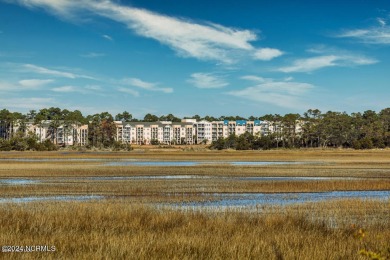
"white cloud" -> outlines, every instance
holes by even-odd
[[[377,60],[370,58],[362,56],[354,55],[322,55],[324,56],[311,57],[311,58],[295,60],[292,65],[286,67],[282,67],[276,70],[287,73],[294,72],[309,72],[323,68],[330,67],[339,66],[343,67],[359,65],[365,65],[374,64],[378,62]]]
[[[39,98],[34,97],[30,98],[13,98],[1,99],[0,97],[0,101],[1,105],[10,109],[30,109],[28,110],[34,109],[38,109],[51,106],[58,105],[58,103],[52,98]]]
[[[105,34],[103,35],[102,36],[102,37],[110,41],[113,41],[113,38],[110,36]]]
[[[283,67],[277,70],[288,73],[289,72],[308,72],[316,70],[321,68],[333,66],[336,66],[337,56],[333,55],[328,55],[330,56],[321,56],[304,59],[301,59],[294,61],[293,65],[287,67]]]
[[[39,74],[50,75],[56,77],[61,77],[73,79],[79,78],[94,79],[94,78],[89,76],[76,74],[74,73],[61,71],[57,70],[49,69],[44,67],[38,66],[31,64],[24,64],[23,67],[26,70],[35,73]]]
[[[62,86],[60,87],[52,88],[51,90],[55,92],[67,93],[74,92],[80,92],[79,89],[73,86]]]
[[[255,59],[267,61],[273,59],[282,55],[283,55],[283,52],[277,49],[269,48],[262,48],[255,51],[254,56]]]
[[[383,18],[377,18],[376,20],[379,25],[373,26],[368,28],[344,30],[343,32],[336,35],[336,37],[343,38],[351,38],[356,39],[362,43],[371,44],[377,44],[390,45],[390,27],[387,22],[387,19]]]
[[[381,27],[382,26],[383,27],[387,25],[387,23],[385,19],[383,18],[377,18],[377,20]]]
[[[107,54],[101,53],[89,52],[91,53],[88,53],[80,55],[81,57],[88,58],[95,58],[107,56],[105,55]]]
[[[106,1],[103,3],[98,3],[94,2],[90,4],[89,10],[106,17],[125,24],[139,35],[156,40],[167,45],[173,49],[179,54],[186,57],[194,57],[203,60],[216,60],[231,64],[232,59],[228,54],[228,50],[244,50],[248,51],[253,50],[253,46],[248,42],[256,40],[257,36],[252,32],[248,30],[242,30],[230,28],[214,24],[201,24],[182,19],[158,14],[147,10],[123,6],[114,3],[110,1]]]
[[[123,82],[130,85],[145,89],[149,89],[149,90],[154,88],[156,84],[154,83],[152,83],[146,82],[136,78],[127,78],[129,79],[124,79]]]
[[[31,90],[36,90],[52,82],[53,82],[53,80],[47,79],[48,80],[36,79],[24,79],[26,80],[21,80],[17,83],[6,82],[4,81],[0,81],[0,90],[2,91],[13,92]]]
[[[18,84],[24,88],[34,89],[39,88],[43,86],[53,82],[53,80],[49,79],[27,79],[23,80],[20,80]]]
[[[210,73],[193,73],[188,81],[189,82],[198,88],[221,88],[226,86],[230,84],[220,77],[214,75]]]
[[[261,103],[262,102],[271,104],[276,105],[282,107],[293,109],[304,109],[307,105],[304,101],[308,95],[311,90],[316,87],[308,83],[292,82],[288,82],[284,81],[280,82],[274,81],[266,82],[240,90],[233,91],[227,92],[227,94],[238,97]]]
[[[0,81],[0,91],[18,91],[20,88],[16,85],[8,82]]]
[[[119,91],[123,93],[129,94],[135,96],[135,97],[139,97],[139,92],[135,90],[123,87],[119,87],[118,90]]]
[[[84,87],[86,88],[84,89],[95,91],[102,91],[102,87],[97,85],[88,85]]]
[[[243,76],[240,78],[246,80],[250,81],[259,82],[261,83],[264,82],[269,81],[269,79],[257,76],[251,75],[245,75],[247,76]]]
[[[140,88],[150,91],[157,91],[167,93],[172,93],[174,89],[170,88],[163,88],[157,87],[158,85],[158,83],[152,83],[140,80],[141,79],[135,78],[127,78],[123,80],[123,83],[129,85]]]
[[[181,56],[196,58],[202,60],[211,60],[226,63],[234,63],[237,52],[241,52],[258,59],[265,60],[269,60],[283,54],[279,50],[268,48],[258,50],[250,43],[258,39],[257,34],[250,30],[240,29],[228,27],[212,23],[199,23],[191,21],[187,19],[167,16],[146,10],[123,5],[116,1],[104,0],[106,1],[99,1],[81,0],[77,1],[65,0],[58,1],[44,0],[15,0],[19,4],[30,7],[41,7],[67,18],[72,19],[77,12],[84,10],[110,19],[126,25],[130,29],[134,31],[138,35],[156,40],[163,44],[168,46]],[[112,40],[111,36],[105,35],[101,36],[107,39]]]

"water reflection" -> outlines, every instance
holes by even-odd
[[[218,200],[214,201],[200,202],[195,202],[176,204],[176,207],[183,208],[202,208],[200,207],[224,208],[247,207],[261,205],[275,205],[282,206],[292,204],[310,202],[314,202],[338,199],[375,199],[386,200],[390,199],[390,191],[334,191],[330,192],[306,193],[275,193],[271,194],[267,193],[245,193],[223,194],[212,194]]]
[[[78,196],[45,196],[39,197],[35,196],[31,197],[24,197],[4,198],[0,198],[0,203],[25,203],[29,202],[50,201],[77,201],[96,200],[100,200],[105,198],[104,196],[92,195],[82,195]]]
[[[38,180],[24,179],[0,179],[0,185],[24,185],[35,184],[39,182]]]

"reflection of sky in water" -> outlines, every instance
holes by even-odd
[[[158,204],[161,206],[172,206],[176,208],[189,209],[206,208],[223,209],[248,207],[262,205],[271,205],[280,206],[308,202],[314,202],[339,199],[365,199],[390,200],[390,191],[335,191],[333,192],[305,193],[241,193],[221,194],[217,193],[213,194],[207,194],[207,196],[215,197],[216,201],[198,202],[186,202],[174,204]],[[93,195],[84,195],[70,196],[39,196],[8,198],[0,198],[0,203],[22,203],[33,202],[56,201],[75,201],[98,200],[106,198],[105,196]],[[115,199],[115,197],[110,197],[111,199]]]
[[[307,193],[275,193],[271,194],[265,193],[251,193],[219,194],[214,194],[215,198],[220,199],[216,201],[200,202],[195,202],[176,204],[179,207],[219,207],[223,208],[230,207],[237,207],[263,205],[287,205],[297,203],[314,202],[337,199],[383,199],[381,200],[390,199],[390,191],[335,191],[331,192]]]
[[[35,184],[39,182],[38,180],[22,179],[0,179],[0,185],[22,185]]]
[[[23,203],[29,202],[50,201],[78,201],[93,200],[97,200],[105,198],[103,197],[105,196],[89,195],[83,195],[79,196],[49,196],[35,197],[37,196],[31,197],[10,198],[0,198],[0,203]]]

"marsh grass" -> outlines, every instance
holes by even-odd
[[[338,200],[281,207],[271,206],[258,206],[248,210],[192,210],[182,211],[164,207],[156,208],[154,203],[213,200],[212,193],[289,192],[313,192],[343,190],[390,190],[390,150],[355,151],[349,150],[288,150],[266,151],[223,151],[163,150],[146,149],[127,152],[92,152],[82,153],[65,151],[55,152],[0,153],[0,178],[23,178],[42,181],[37,183],[25,185],[0,185],[0,197],[11,197],[67,195],[106,195],[108,200],[84,202],[41,202],[0,205],[0,245],[55,245],[57,250],[51,253],[1,253],[0,258],[29,259],[43,258],[56,259],[249,259],[365,259],[358,252],[363,249],[390,258],[390,204],[389,200],[383,202],[363,200]],[[100,158],[110,160],[124,159],[163,160],[286,161],[322,162],[317,164],[252,166],[201,165],[190,167],[149,167],[145,166],[117,167],[103,166],[101,162],[87,161],[20,162],[2,160],[8,158]],[[233,180],[225,177],[242,177],[269,176],[358,177],[363,179],[308,181],[261,181]],[[184,175],[207,176],[211,178],[114,180],[106,181],[82,179],[86,177],[109,176],[159,176],[163,175]],[[364,230],[365,240],[359,238],[360,230]]]
[[[136,204],[114,201],[88,202],[35,203],[27,205],[8,205],[0,208],[0,224],[2,228],[0,239],[1,245],[34,245],[39,244],[56,246],[56,252],[16,253],[2,253],[1,257],[20,259],[44,258],[51,259],[234,259],[359,259],[358,251],[363,248],[380,253],[390,246],[390,221],[379,221],[388,216],[389,209],[386,203],[349,200],[327,204],[324,211],[322,205],[310,205],[281,208],[264,208],[257,212],[234,211],[214,212],[183,212],[175,210],[160,210]],[[364,242],[356,238],[359,228],[364,228],[366,235]],[[333,217],[336,226],[332,226],[321,217]],[[356,222],[357,218],[370,218],[378,221]]]
[[[74,176],[70,177],[58,177],[41,175],[40,177],[29,177],[29,180],[36,180],[36,183],[23,185],[0,185],[0,197],[61,195],[95,195],[118,196],[146,196],[153,197],[153,201],[164,201],[177,200],[180,194],[186,194],[187,201],[194,197],[201,198],[213,193],[265,193],[288,192],[315,192],[338,191],[375,190],[390,190],[390,178],[373,178],[361,179],[302,181],[296,180],[272,181],[268,180],[254,181],[230,178],[211,177],[209,178],[175,179],[141,179],[97,180]],[[176,197],[171,194],[178,194]]]
[[[213,165],[201,165],[186,167],[115,166],[104,166],[101,162],[91,161],[38,161],[34,162],[14,161],[0,161],[0,178],[22,178],[36,180],[41,182],[27,185],[0,185],[0,197],[56,195],[82,195],[135,196],[139,198],[149,198],[153,201],[176,201],[182,198],[197,200],[202,200],[206,197],[199,194],[216,193],[239,193],[262,192],[266,193],[283,192],[313,192],[355,190],[390,190],[390,160],[384,161],[385,156],[390,156],[390,150],[379,150],[366,152],[342,150],[324,151],[319,150],[297,151],[283,151],[248,152],[218,152],[214,151],[188,152],[159,152],[151,151],[143,153],[81,153],[71,152],[13,153],[0,153],[1,158],[53,158],[98,158],[110,160],[129,158],[136,158],[160,160],[180,160],[189,156],[194,160],[198,158],[229,161],[239,159],[244,161],[259,160],[310,160],[322,163],[323,158],[328,159],[327,163],[287,165],[245,166]],[[234,179],[236,177],[249,177],[255,177],[267,176],[272,177],[338,177],[351,179],[300,181],[271,181],[265,180],[253,181]],[[87,179],[91,177],[169,176],[188,175],[208,178],[178,179],[135,179],[102,181]]]

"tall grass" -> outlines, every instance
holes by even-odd
[[[24,178],[42,181],[32,185],[0,185],[0,197],[9,197],[60,195],[82,195],[101,194],[118,198],[101,201],[85,202],[50,202],[0,205],[0,245],[47,245],[56,247],[56,252],[12,253],[0,253],[0,258],[29,259],[43,258],[56,259],[249,259],[362,259],[371,252],[390,259],[390,201],[345,200],[297,205],[285,207],[260,206],[250,210],[212,211],[208,210],[182,211],[165,207],[155,208],[153,203],[207,200],[212,199],[211,193],[264,192],[312,192],[342,190],[390,190],[390,149],[366,151],[333,150],[221,151],[159,151],[149,150],[115,153],[37,152],[17,153],[0,153],[0,158],[85,158],[167,160],[283,161],[307,161],[324,162],[324,164],[231,167],[215,165],[206,165],[191,167],[107,167],[93,161],[81,162],[58,161],[52,162],[20,162],[0,160],[0,178]],[[308,176],[331,177],[357,177],[366,179],[314,181],[250,181],[225,178],[243,176]],[[100,181],[81,178],[95,176],[139,176],[143,175],[186,175],[207,176],[211,178],[157,180],[120,180]],[[81,177],[72,180],[67,177]]]
[[[12,257],[20,259],[45,258],[50,259],[199,259],[348,259],[359,259],[359,250],[364,249],[380,253],[384,256],[390,257],[386,251],[389,246],[390,236],[390,223],[378,221],[363,223],[361,227],[353,222],[345,223],[341,220],[337,227],[332,227],[320,218],[310,218],[314,210],[320,212],[318,206],[308,206],[311,211],[300,208],[289,208],[265,210],[261,213],[239,212],[185,212],[170,210],[162,211],[143,206],[114,201],[101,202],[53,203],[21,205],[5,205],[0,208],[1,245],[55,245],[56,252],[14,253],[1,253],[1,257]],[[353,207],[363,205],[349,200],[347,209],[342,209],[342,204],[336,206],[343,211],[343,216],[337,214],[336,221],[342,219],[346,216],[367,215],[366,210]],[[385,217],[387,205],[376,202],[370,202],[370,217]],[[356,238],[359,228],[364,228],[366,236],[364,242]],[[326,212],[320,214],[331,214],[335,209]]]

